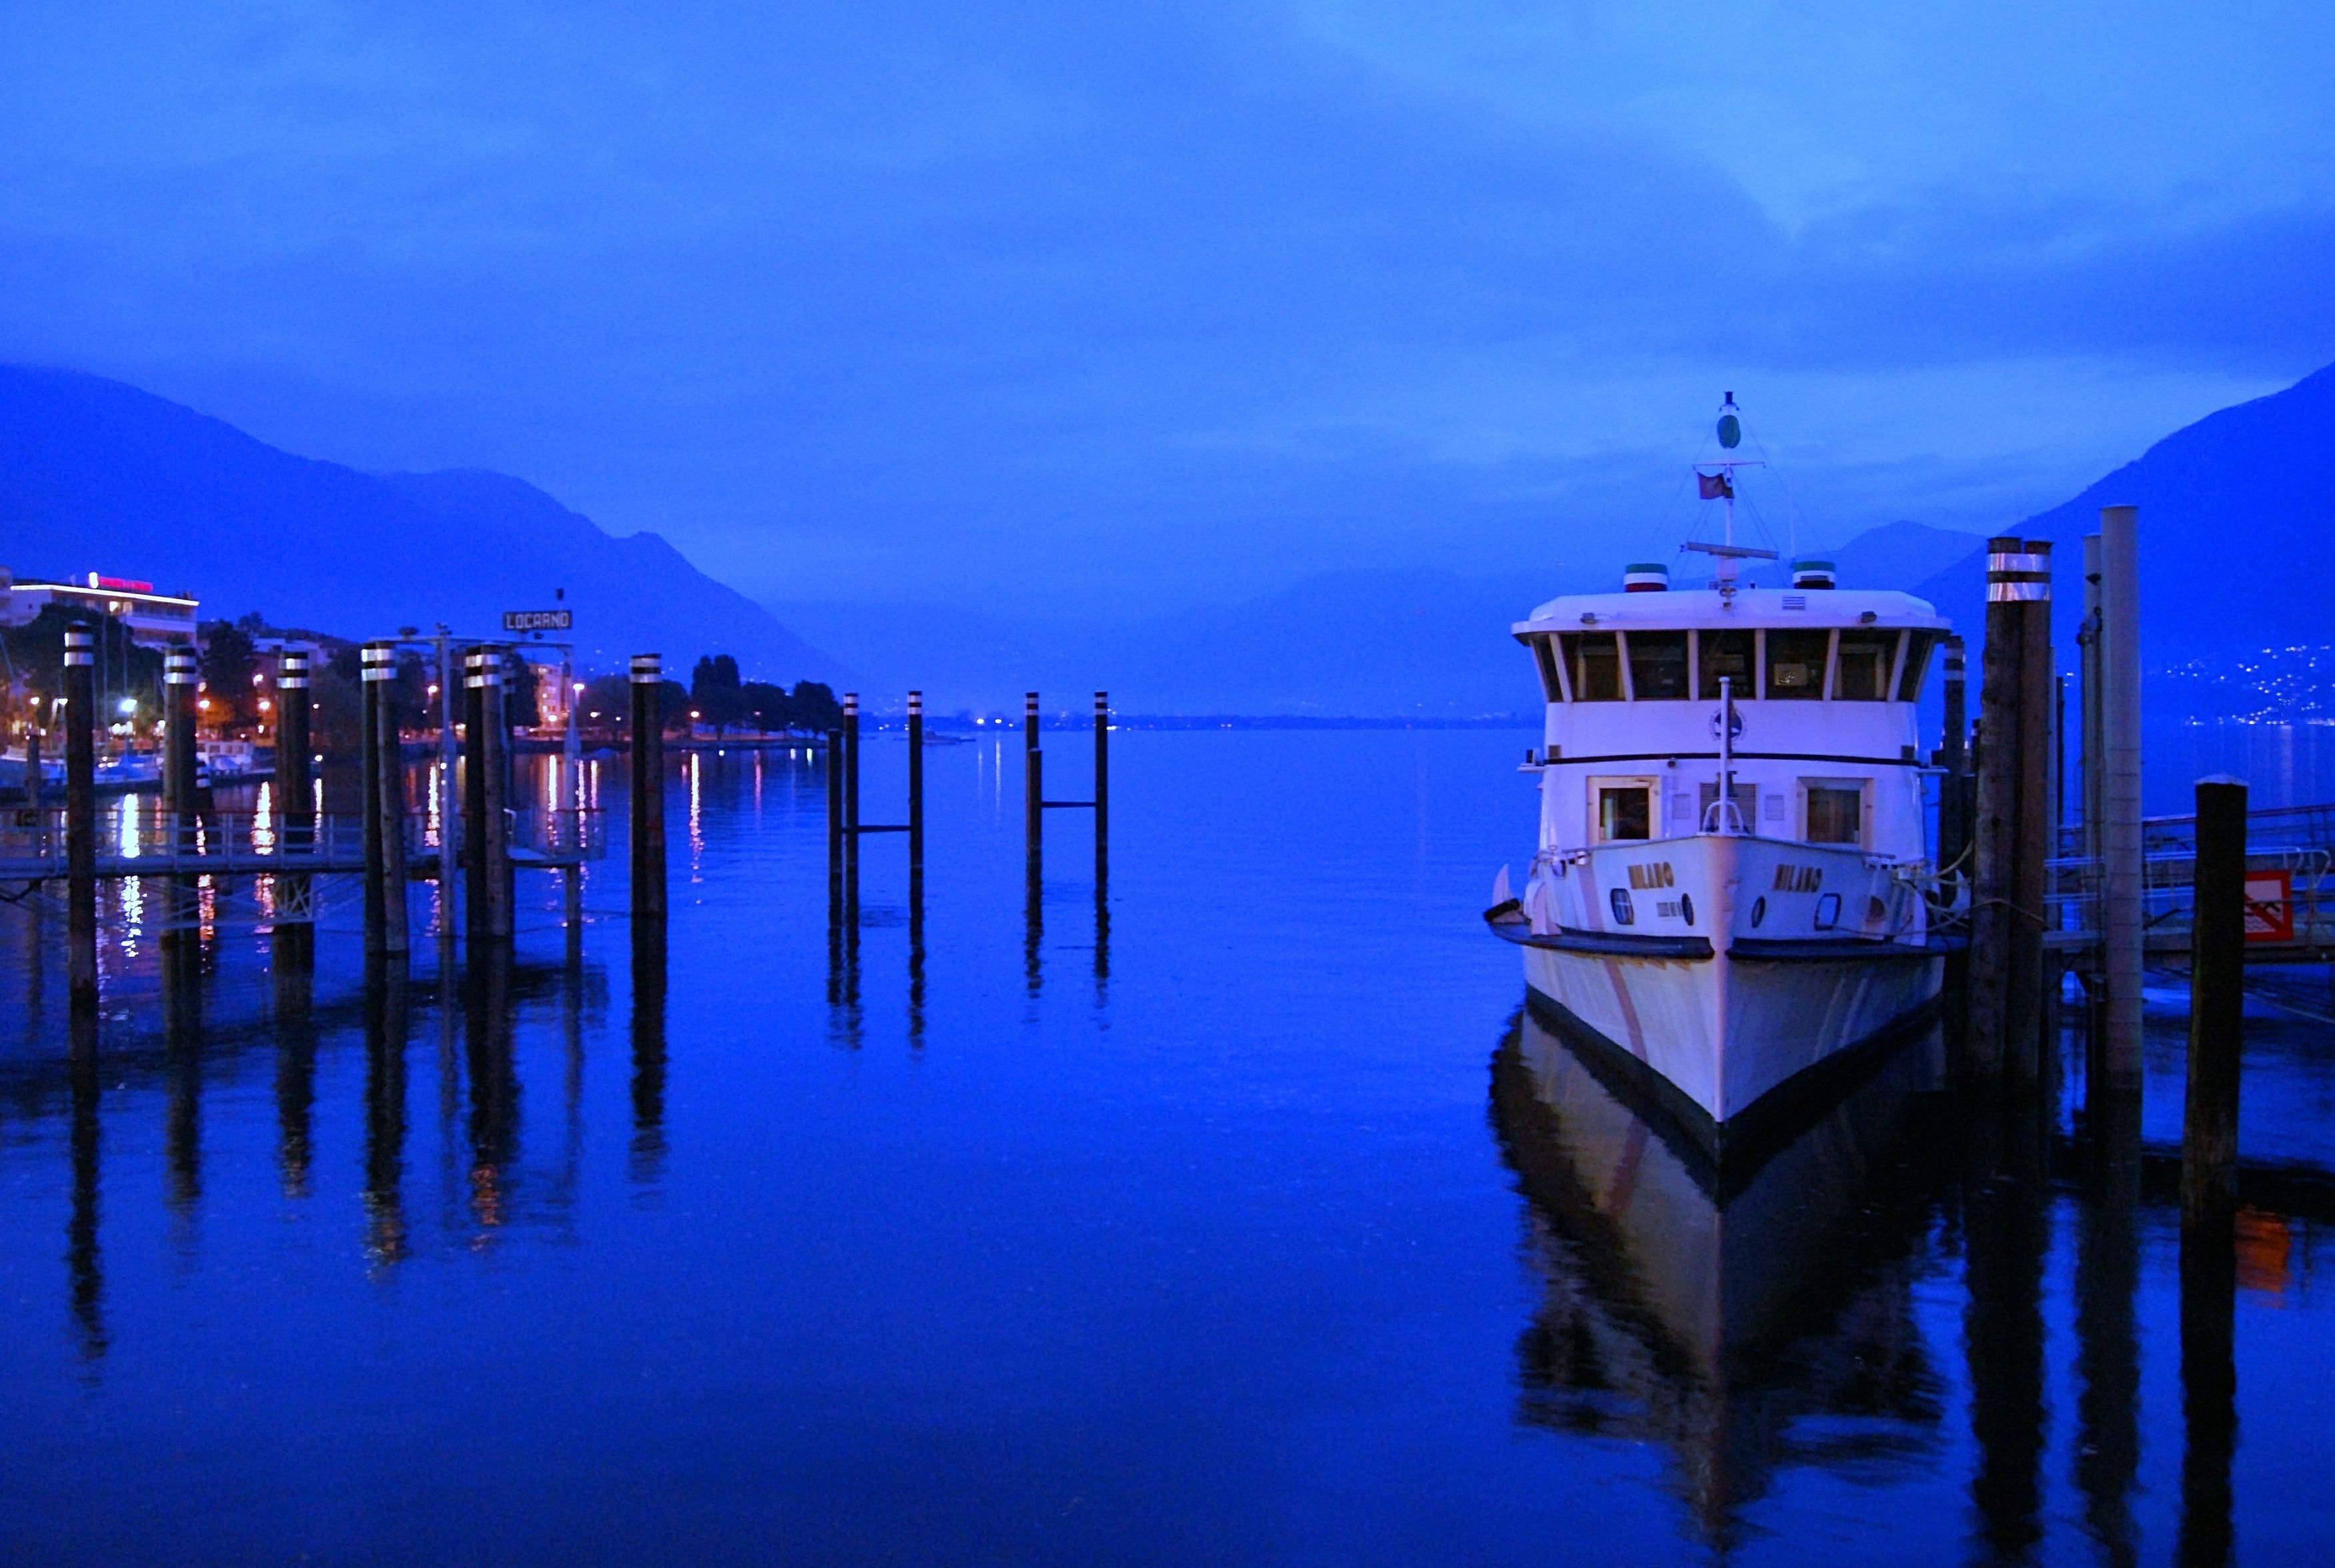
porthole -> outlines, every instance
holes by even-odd
[[[1750,924],[1755,929],[1760,925],[1768,910],[1764,896],[1756,898],[1750,912]]]
[[[1815,927],[1819,930],[1830,930],[1838,924],[1841,907],[1841,897],[1836,892],[1822,895],[1817,903],[1815,914]]]
[[[1628,889],[1617,887],[1611,890],[1609,901],[1616,924],[1626,926],[1634,924],[1634,910]]]
[[[1685,924],[1691,928],[1694,924],[1694,910],[1690,895],[1682,894],[1679,901],[1680,912]]]

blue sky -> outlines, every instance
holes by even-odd
[[[118,374],[301,451],[371,468],[495,467],[537,481],[617,532],[655,528],[718,575],[766,599],[934,600],[1082,617],[1230,599],[1341,567],[1400,566],[1487,573],[1644,554],[1681,530],[1678,480],[1722,388],[1734,388],[1791,486],[1803,543],[1827,543],[1894,517],[1982,530],[2053,503],[2176,425],[2335,360],[2335,22],[2321,5],[1675,4],[942,5],[199,6],[15,5],[0,37],[0,354]]]

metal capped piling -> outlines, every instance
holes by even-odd
[[[665,852],[661,654],[634,655],[630,667],[632,701],[631,807],[631,869],[633,912],[635,919],[664,920],[667,913],[666,857]]]
[[[63,669],[66,733],[66,821],[70,1003],[73,1012],[93,1016],[99,1001],[96,955],[94,745],[95,707],[94,636],[90,625],[82,622],[64,634]]]

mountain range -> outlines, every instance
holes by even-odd
[[[378,475],[283,452],[218,421],[120,382],[69,371],[0,366],[0,563],[25,576],[118,572],[201,595],[207,615],[257,611],[269,622],[362,637],[444,620],[459,632],[493,634],[505,609],[573,608],[579,660],[587,669],[615,669],[630,653],[658,649],[677,667],[709,651],[732,653],[751,678],[846,682],[876,695],[921,687],[933,709],[1011,710],[1032,685],[1072,706],[1086,691],[1108,686],[1122,711],[1451,719],[1530,711],[1536,700],[1529,669],[1506,628],[1547,597],[1608,586],[1619,574],[1526,568],[1491,577],[1394,568],[1319,575],[1246,603],[1195,612],[1039,627],[964,605],[796,603],[761,606],[701,572],[655,534],[615,537],[523,479],[477,470]],[[2081,605],[2080,545],[2105,504],[2141,508],[2144,646],[2151,667],[2195,670],[2245,651],[2330,642],[2316,595],[2289,586],[2327,579],[2335,564],[2335,498],[2324,479],[2335,452],[2335,366],[2277,393],[2223,411],[2175,432],[2068,501],[2001,531],[2051,541],[2061,557],[2054,624],[2069,645]],[[1984,539],[1904,519],[1866,530],[1832,552],[1843,586],[1906,588],[1928,598],[1976,641],[1984,617]]]
[[[480,470],[378,476],[278,450],[223,422],[121,382],[66,370],[0,365],[0,564],[22,577],[79,577],[92,570],[199,596],[206,619],[257,612],[267,623],[360,639],[444,622],[460,634],[496,635],[505,610],[572,609],[578,661],[586,668],[615,669],[635,652],[663,651],[670,664],[718,646],[785,680],[841,678],[843,667],[794,635],[765,608],[704,575],[654,533],[616,537],[523,480]]]

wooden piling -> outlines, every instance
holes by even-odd
[[[509,942],[514,934],[514,876],[510,850],[510,750],[504,682],[504,653],[500,648],[484,650],[480,671],[481,684],[480,756],[483,788],[484,896],[485,934],[497,944]]]
[[[463,653],[462,810],[461,814],[464,924],[474,941],[488,934],[485,871],[487,861],[487,777],[482,756],[486,724],[483,667],[488,653],[474,646]]]
[[[1109,709],[1107,691],[1097,691],[1094,695],[1093,731],[1094,746],[1093,818],[1096,877],[1099,886],[1107,879],[1109,828]]]
[[[1043,825],[1042,755],[1040,745],[1039,692],[1025,692],[1024,737],[1025,857],[1032,866],[1040,863],[1042,848]]]
[[[2245,922],[2246,786],[2236,779],[2216,775],[2195,784],[2196,832],[2192,933],[2191,1012],[2183,1144],[2183,1212],[2185,1224],[2234,1212],[2238,1126]]]
[[[634,656],[631,664],[632,694],[631,860],[633,911],[635,920],[664,921],[667,915],[661,655],[650,653]]]
[[[2140,1112],[2141,1056],[2141,987],[2144,956],[2140,701],[2136,508],[2108,507],[2101,509],[2101,611],[2102,847],[2101,961],[2105,995],[2102,1047],[2103,1079],[2116,1092],[2118,1116],[2136,1121]]]
[[[828,842],[830,879],[840,878],[845,821],[843,800],[843,732],[838,726],[827,731],[825,756]]]
[[[275,791],[285,847],[294,853],[305,853],[313,843],[315,828],[313,754],[311,733],[310,661],[307,653],[287,649],[280,653],[276,681],[276,731]]]
[[[1943,693],[1944,712],[1943,731],[1935,760],[1941,770],[1937,863],[1943,872],[1951,868],[1955,876],[1967,881],[1970,867],[1959,864],[1969,846],[1971,826],[1966,817],[1961,781],[1967,769],[1967,682],[1964,643],[1959,636],[1950,636],[1944,642]]]
[[[920,897],[924,845],[924,721],[921,691],[911,691],[907,695],[907,845],[912,899]]]
[[[2001,536],[1990,540],[1985,644],[1982,655],[1977,815],[1973,828],[1974,894],[1971,950],[1967,1067],[1979,1081],[1991,1084],[2000,1078],[2004,1060],[2012,934],[2010,917],[2017,859],[2019,704],[2025,626],[2017,588],[2022,540]]]
[[[24,786],[27,806],[37,809],[45,803],[45,782],[43,771],[41,747],[42,730],[35,726],[27,730],[24,745]]]
[[[384,643],[374,683],[378,694],[373,707],[377,737],[373,753],[379,779],[373,796],[378,811],[383,918],[383,953],[393,960],[402,960],[409,952],[410,937],[407,900],[406,815],[401,730],[393,693],[395,649]],[[303,712],[302,746],[305,755],[305,709],[308,702],[304,675],[298,701]],[[304,768],[302,789],[308,789]]]
[[[174,647],[165,651],[163,677],[165,689],[163,782],[164,808],[173,823],[173,838],[182,838],[198,805],[197,687],[199,682],[198,655],[192,647]]]
[[[456,791],[458,773],[456,704],[460,684],[454,646],[443,624],[439,624],[435,640],[438,682],[438,770],[435,786],[438,823],[437,895],[441,956],[451,972],[451,955],[458,927],[456,885],[462,837]]]
[[[96,948],[94,735],[96,701],[93,634],[88,623],[77,623],[65,632],[64,651],[67,874],[70,1011],[94,1017],[99,1001]]]
[[[291,865],[314,854],[315,827],[309,656],[304,652],[287,649],[279,653],[276,701],[276,736],[273,789],[277,813],[279,854]],[[314,927],[309,920],[279,918],[271,935],[270,951],[279,1004],[290,1013],[305,1010],[305,990],[314,963]],[[276,877],[276,900],[279,915],[308,914],[310,880],[305,872],[288,872]]]
[[[364,860],[363,890],[364,953],[368,960],[377,962],[388,953],[387,918],[392,891],[387,879],[383,832],[386,817],[380,794],[384,772],[380,754],[382,732],[380,710],[388,703],[388,683],[392,673],[393,649],[385,643],[366,643],[360,650],[361,668],[360,740],[361,829]],[[393,891],[402,902],[402,886]]]
[[[2017,806],[2005,1011],[2006,1065],[2015,1085],[2033,1086],[2042,1071],[2046,973],[2044,943],[2053,823],[2050,813],[2053,709],[2056,684],[2051,636],[2050,542],[2027,540],[2018,579],[2003,586],[2017,595],[2020,643],[2018,682]]]
[[[847,837],[847,853],[853,847],[848,837],[860,825],[859,795],[860,731],[857,693],[847,692],[843,696],[844,784],[844,822]]]

